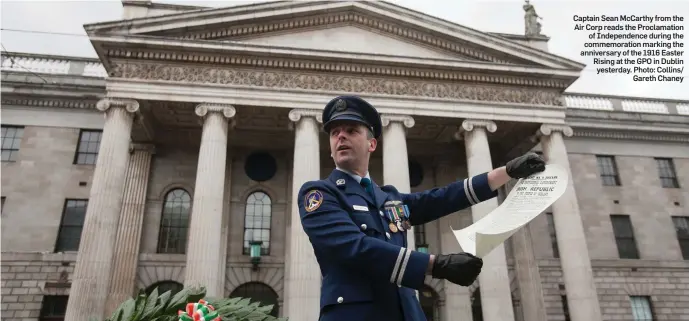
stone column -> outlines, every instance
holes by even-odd
[[[485,321],[514,321],[514,315],[511,297],[511,292],[504,246],[501,244],[489,254],[483,258],[484,264],[482,271],[478,278],[480,286],[483,317]],[[487,132],[494,133],[497,129],[495,122],[483,120],[465,120],[462,124],[460,131],[456,134],[456,138],[464,138],[466,151],[468,176],[472,176],[491,171],[493,168],[487,136]],[[471,206],[473,221],[477,221],[499,206],[497,197]]]
[[[321,273],[310,242],[302,227],[298,206],[298,194],[301,187],[305,182],[320,179],[319,125],[322,121],[321,113],[317,111],[303,110],[293,110],[288,114],[295,132],[292,184],[291,215],[288,233],[289,241],[286,248],[285,293],[284,298],[285,316],[292,320],[318,320],[320,300]]]
[[[129,156],[128,152],[134,115],[139,109],[139,103],[133,100],[109,98],[104,98],[97,103],[96,108],[105,113],[105,122],[100,144],[99,153],[94,171],[87,209],[67,307],[65,320],[78,321],[89,321],[94,318],[99,320],[103,318],[113,264],[113,256],[124,191],[124,186]]]
[[[441,320],[451,321],[454,320],[472,320],[471,297],[471,293],[468,287],[464,287],[445,280],[443,282],[445,301],[441,314],[442,316]],[[457,229],[465,227],[463,215],[470,215],[469,210],[463,210],[440,218],[439,223],[441,229],[440,232],[441,254],[459,253],[461,249],[450,227]],[[441,161],[437,163],[435,171],[435,186],[444,186],[458,179],[457,171],[452,168],[452,164],[448,161]]]
[[[406,132],[405,128],[412,128],[415,123],[414,119],[410,116],[398,115],[381,115],[381,119],[383,127],[382,151],[383,153],[383,179],[385,185],[391,185],[396,187],[400,193],[410,193],[410,184],[408,154],[406,139]],[[415,249],[415,240],[413,228],[407,231],[407,248],[411,249]]]
[[[141,236],[150,170],[151,159],[155,150],[152,144],[131,144],[130,149],[130,157],[125,179],[124,198],[121,211],[115,246],[115,251],[113,259],[114,265],[109,295],[106,306],[106,316],[111,315],[120,304],[135,294],[136,274],[140,249]]]
[[[222,251],[223,247],[222,230],[227,150],[228,130],[234,124],[230,123],[236,112],[235,108],[229,105],[201,104],[195,108],[195,113],[203,119],[202,138],[199,152],[192,212],[188,246],[186,252],[185,287],[206,287],[208,297],[220,297],[224,296],[225,272],[221,270],[226,257]]]
[[[572,321],[598,321],[602,319],[597,292],[594,281],[590,258],[588,253],[587,242],[574,185],[567,153],[563,136],[571,137],[574,131],[568,126],[543,124],[538,133],[544,154],[549,164],[558,164],[567,169],[570,178],[565,193],[552,205],[554,225],[558,239],[558,249],[561,254],[560,258],[570,314]]]
[[[515,266],[515,270],[519,291],[523,317],[523,320],[536,321],[547,321],[542,285],[538,264],[533,248],[530,225],[529,223],[522,228],[516,231],[510,239],[513,250]],[[516,180],[512,180],[504,186],[505,196],[507,196],[516,182]]]

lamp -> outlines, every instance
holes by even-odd
[[[426,244],[419,244],[417,247],[417,251],[423,253],[428,253],[428,245]]]
[[[256,240],[249,242],[250,246],[250,254],[251,262],[253,265],[253,269],[254,271],[258,269],[258,264],[260,263],[261,259],[261,249],[262,241]]]

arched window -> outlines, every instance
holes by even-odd
[[[438,295],[433,289],[428,286],[424,286],[419,292],[419,301],[425,316],[428,321],[436,321],[440,320],[440,316],[438,302]]]
[[[270,238],[272,209],[270,197],[265,192],[258,191],[251,194],[247,197],[245,213],[245,223],[244,238],[243,253],[246,255],[250,254],[250,242],[255,241],[262,241],[261,252],[262,255],[268,255],[270,251]]]
[[[249,282],[243,284],[238,287],[230,294],[230,298],[237,297],[250,298],[252,303],[253,302],[259,301],[261,306],[273,305],[273,308],[269,314],[274,317],[278,317],[279,309],[277,293],[268,285],[258,282]]]
[[[166,194],[164,202],[157,248],[157,253],[165,253],[184,254],[186,249],[187,238],[191,208],[191,197],[189,193],[183,189],[178,188],[170,191]]]
[[[183,284],[173,281],[160,281],[146,288],[146,294],[150,295],[155,288],[158,288],[158,294],[160,295],[168,291],[171,291],[171,297],[172,297],[183,289]]]
[[[473,321],[483,321],[482,312],[481,300],[480,287],[477,287],[472,294],[471,299],[471,305]]]

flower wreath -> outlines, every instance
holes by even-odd
[[[179,321],[222,321],[217,311],[215,311],[214,307],[207,303],[205,300],[201,299],[196,303],[188,303],[186,306],[186,311],[178,310]]]

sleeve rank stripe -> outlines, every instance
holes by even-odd
[[[467,199],[471,205],[475,205],[476,203],[474,200],[474,199],[470,193],[468,183],[469,179],[465,179],[463,183],[464,183],[464,187],[465,195]]]
[[[470,194],[473,198],[474,203],[472,204],[477,204],[479,203],[479,199],[477,196],[475,191],[473,187],[473,177],[469,177],[471,178],[467,178],[469,189]]]
[[[394,267],[390,280],[391,283],[395,283],[396,278],[400,267],[400,264],[405,253],[406,249],[403,247],[402,247],[399,252],[398,257],[395,263]]]
[[[396,284],[399,286],[401,286],[401,285],[404,275],[406,268],[408,262],[412,251],[411,250],[407,250],[401,267],[400,272],[397,278]]]

